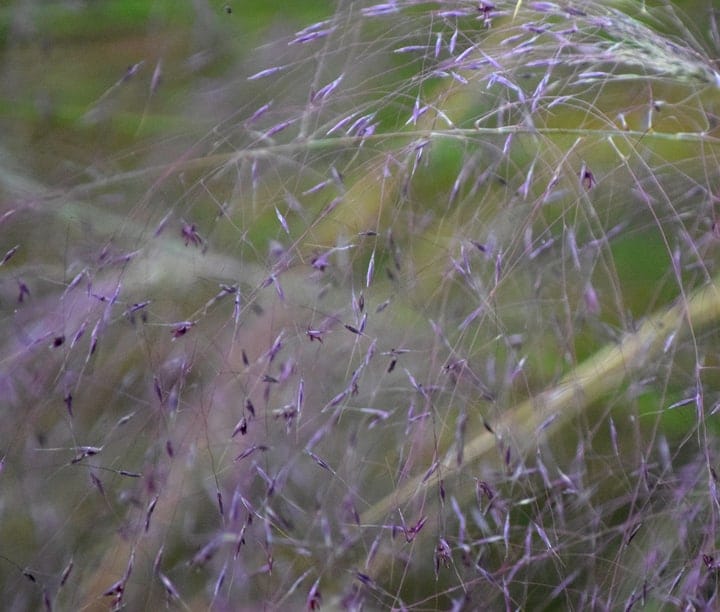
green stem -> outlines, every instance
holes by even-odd
[[[228,153],[219,153],[194,157],[192,149],[179,159],[167,164],[146,167],[113,175],[70,188],[70,194],[80,195],[143,178],[157,176],[159,182],[180,172],[218,169],[247,160],[269,159],[302,151],[327,150],[357,147],[364,142],[381,142],[394,139],[415,140],[442,139],[455,139],[466,141],[485,136],[521,135],[546,136],[570,136],[604,138],[620,136],[626,139],[700,143],[714,145],[720,143],[720,139],[705,132],[672,132],[632,130],[573,128],[538,128],[521,125],[510,125],[499,127],[456,128],[444,130],[420,130],[377,133],[371,136],[361,138],[356,136],[298,139],[285,143],[270,143],[266,145]],[[68,192],[58,191],[47,195],[64,195]]]
[[[505,416],[497,423],[493,424],[494,434],[483,430],[464,447],[464,465],[457,465],[455,452],[451,449],[446,455],[439,469],[429,478],[422,474],[413,478],[366,510],[361,516],[361,524],[376,524],[395,509],[401,507],[419,494],[436,485],[440,479],[446,479],[457,474],[466,464],[477,460],[496,447],[498,440],[512,437],[514,447],[522,453],[527,452],[537,440],[592,404],[598,398],[616,388],[629,376],[638,371],[677,341],[681,333],[694,332],[720,319],[720,274],[706,285],[687,296],[681,296],[674,305],[647,318],[636,332],[626,334],[619,343],[606,346],[568,373],[554,386],[504,412]],[[540,426],[551,419],[549,427]]]

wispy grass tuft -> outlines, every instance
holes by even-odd
[[[3,333],[0,393],[5,424],[0,446],[3,485],[1,598],[15,609],[47,608],[218,609],[346,609],[712,609],[717,603],[718,319],[718,150],[716,100],[720,79],[714,58],[720,45],[714,11],[697,26],[672,3],[398,1],[342,3],[323,20],[271,38],[188,93],[187,129],[87,164],[58,184],[9,168],[2,172],[1,248]],[[141,122],[164,89],[152,74]],[[228,7],[215,15],[214,36],[223,36]]]

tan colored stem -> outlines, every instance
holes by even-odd
[[[502,419],[493,425],[495,435],[484,430],[466,444],[464,452],[465,463],[458,467],[453,450],[448,452],[439,469],[429,478],[422,474],[413,478],[361,514],[361,524],[376,524],[396,508],[400,508],[420,493],[459,472],[467,463],[475,461],[496,447],[499,438],[512,437],[513,447],[522,452],[527,452],[539,435],[545,435],[607,393],[611,391],[673,344],[681,333],[693,332],[720,319],[720,274],[706,285],[688,296],[681,296],[674,305],[648,317],[636,332],[626,334],[620,343],[606,346],[567,374],[553,387],[505,411]],[[547,428],[540,426],[550,419],[554,419]]]

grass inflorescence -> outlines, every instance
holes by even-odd
[[[699,31],[672,3],[399,1],[342,3],[326,18],[279,40],[267,38],[205,91],[195,92],[185,131],[130,146],[129,154],[94,162],[51,185],[8,167],[2,173],[4,251],[2,368],[2,598],[13,608],[154,609],[164,601],[180,609],[352,609],[709,609],[717,605],[717,423],[720,402],[716,329],[719,316],[717,195],[719,186],[716,101],[720,77],[712,56],[720,47],[714,12]],[[159,76],[151,75],[151,97],[163,96]],[[150,121],[152,98],[141,111],[141,126]]]

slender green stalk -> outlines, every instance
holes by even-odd
[[[603,395],[610,392],[676,342],[681,333],[693,332],[720,320],[720,276],[715,276],[712,281],[686,298],[679,298],[674,305],[647,318],[636,332],[628,333],[619,343],[606,346],[567,374],[554,386],[505,411],[500,421],[492,424],[494,434],[484,430],[467,443],[464,449],[465,464],[458,466],[453,448],[447,452],[440,468],[430,478],[421,473],[366,510],[361,517],[362,524],[375,524],[395,508],[401,507],[417,495],[438,484],[440,480],[454,476],[469,463],[478,460],[494,449],[499,440],[505,440],[522,453],[527,452],[538,438],[546,435],[576,414],[582,411]]]
[[[456,139],[463,142],[483,136],[531,135],[606,138],[621,135],[626,139],[693,142],[712,146],[720,143],[718,137],[702,132],[684,132],[649,130],[630,130],[586,128],[538,128],[521,125],[510,125],[497,127],[452,128],[445,130],[424,130],[402,131],[360,137],[352,136],[302,139],[284,143],[272,143],[262,147],[245,149],[229,153],[220,153],[197,157],[185,157],[167,164],[149,166],[126,172],[120,172],[107,177],[82,184],[69,190],[48,193],[46,197],[84,194],[159,174],[161,180],[178,172],[194,171],[218,168],[248,160],[263,159],[273,159],[285,154],[302,151],[345,149],[359,145],[364,141],[370,143],[389,141],[400,138],[410,141],[424,139]]]

